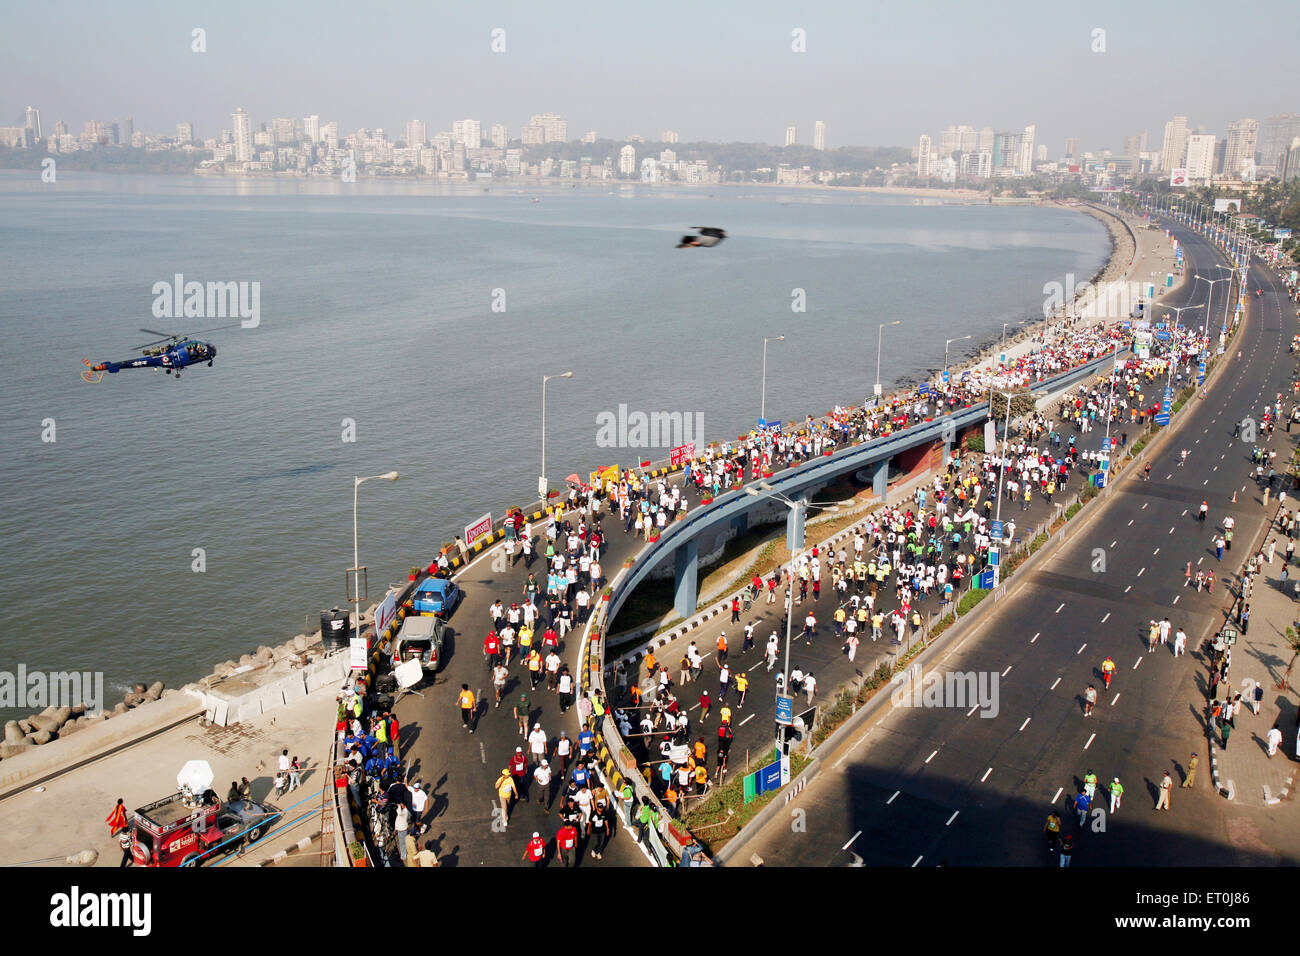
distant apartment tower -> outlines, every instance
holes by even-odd
[[[1240,176],[1243,168],[1247,163],[1254,164],[1260,126],[1257,120],[1248,118],[1229,123],[1224,159],[1223,172],[1230,176]]]
[[[973,178],[984,179],[990,178],[992,174],[992,149],[962,153],[959,169],[961,175]]]
[[[679,142],[679,135],[676,131],[670,130],[664,130],[661,134],[661,142],[675,144]]]
[[[293,118],[274,118],[272,123],[273,143],[278,146],[291,145],[296,141],[296,134],[295,123]]]
[[[1189,134],[1186,116],[1174,116],[1165,126],[1163,143],[1161,153],[1161,170],[1167,171],[1184,166],[1183,161],[1185,157],[1187,140]]]
[[[320,141],[324,142],[328,149],[335,150],[339,148],[339,127],[337,121],[331,121],[320,128]]]
[[[1046,162],[1048,159],[1048,148],[1046,144],[1038,144],[1035,149],[1036,149],[1035,158],[1037,162]]]
[[[919,139],[917,158],[917,177],[922,178],[930,178],[933,174],[934,157],[932,149],[932,138],[927,134],[922,134]]]
[[[555,113],[545,113],[532,116],[527,125],[541,130],[541,143],[560,142],[567,142],[567,121]]]
[[[1024,128],[1021,141],[1020,157],[1017,167],[1017,172],[1023,175],[1030,175],[1033,169],[1035,150],[1036,125],[1029,125]]]
[[[994,147],[996,132],[990,127],[986,126],[978,132],[976,149],[979,151],[987,150],[992,151]]]
[[[242,108],[238,108],[232,116],[233,128],[234,154],[237,162],[249,162],[253,157],[253,140],[250,115]]]
[[[427,128],[425,122],[418,120],[409,120],[406,125],[406,137],[405,139],[407,147],[418,147],[424,145],[427,140]]]
[[[816,121],[814,125],[813,140],[813,149],[821,151],[825,151],[825,123],[822,121]]]
[[[30,136],[33,141],[43,139],[39,109],[32,106],[27,106],[25,110],[24,119],[24,128],[30,131]]]
[[[1296,136],[1300,136],[1300,113],[1289,113],[1267,117],[1260,127],[1256,152],[1259,172],[1268,175],[1279,175],[1286,160],[1290,145]]]
[[[1011,176],[1018,170],[1022,150],[1023,132],[1003,131],[994,135],[991,153],[992,173],[996,176]]]
[[[960,152],[961,133],[957,126],[950,125],[943,130],[940,137],[939,156],[943,158],[947,158],[955,152]]]
[[[183,122],[176,125],[176,138],[178,143],[183,144],[191,143],[195,139],[192,123]]]
[[[521,141],[524,146],[542,145],[545,141],[545,130],[539,125],[529,123],[521,128]]]
[[[481,147],[481,126],[479,120],[468,119],[453,122],[452,139],[454,144],[462,144],[468,149],[476,149]]]
[[[308,142],[315,143],[320,141],[320,121],[318,115],[314,114],[303,118],[302,123],[304,139]]]
[[[1072,158],[1078,158],[1080,154],[1079,151],[1080,140],[1076,137],[1070,137],[1065,139],[1065,155]]]
[[[619,154],[619,172],[623,175],[632,175],[637,171],[636,156],[636,149],[630,144],[622,147]]]
[[[792,125],[787,127],[785,133],[785,146],[797,145],[797,127]]]
[[[1124,141],[1123,156],[1137,158],[1143,150],[1141,144],[1141,135],[1131,135],[1125,137]]]
[[[1282,154],[1283,158],[1279,170],[1279,177],[1283,183],[1300,180],[1300,136],[1296,136],[1287,151]]]
[[[1187,137],[1186,162],[1187,174],[1189,181],[1202,181],[1207,182],[1213,177],[1213,166],[1216,136],[1209,134],[1193,134]]]
[[[490,135],[490,139],[493,147],[499,149],[505,149],[509,143],[509,137],[507,127],[503,124],[492,124]]]

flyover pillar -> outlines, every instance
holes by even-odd
[[[697,611],[698,597],[699,546],[697,540],[692,539],[679,546],[674,552],[675,564],[674,578],[675,588],[675,610],[682,618],[688,618]]]
[[[884,502],[888,489],[888,476],[889,458],[876,462],[873,466],[873,491],[877,498]]]

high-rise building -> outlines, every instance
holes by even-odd
[[[958,127],[954,125],[950,125],[941,132],[939,150],[939,156],[945,158],[960,150],[960,133]]]
[[[992,151],[994,147],[995,139],[995,131],[990,127],[986,126],[979,131],[977,141],[977,151],[987,150]]]
[[[1080,140],[1076,137],[1070,137],[1065,139],[1065,155],[1076,159],[1080,156],[1079,149]]]
[[[176,132],[176,139],[179,144],[185,144],[193,142],[194,138],[193,125],[187,122],[177,123]]]
[[[1216,139],[1212,169],[1214,175],[1218,176],[1223,174],[1225,170],[1227,151],[1227,141],[1223,139]],[[1251,162],[1253,166],[1253,158]]]
[[[814,123],[813,144],[813,148],[817,150],[825,150],[825,123],[819,120]]]
[[[339,148],[339,127],[337,121],[331,121],[320,128],[320,139],[326,144],[327,148],[333,150]]]
[[[1166,172],[1183,166],[1186,153],[1186,146],[1189,133],[1186,116],[1175,116],[1165,125],[1163,145],[1161,152],[1161,169]]]
[[[1037,162],[1046,162],[1048,159],[1048,148],[1046,144],[1038,144],[1036,147],[1036,151],[1035,158]]]
[[[35,140],[43,139],[39,109],[32,106],[27,106],[25,110],[24,121],[24,127],[31,132],[31,138]]]
[[[319,142],[320,138],[320,121],[318,115],[314,115],[304,117],[302,122],[304,139],[308,142],[313,143]]]
[[[1283,155],[1283,160],[1280,165],[1279,177],[1283,183],[1300,179],[1300,136],[1295,136],[1289,148]]]
[[[630,144],[622,147],[619,154],[619,172],[623,175],[631,175],[635,173],[637,169],[636,158],[636,149]]]
[[[582,142],[586,144],[594,144],[597,139],[597,132],[593,130],[585,133],[582,138]]]
[[[481,145],[481,128],[479,120],[467,119],[454,122],[452,132],[453,143],[463,144],[467,149],[478,149]]]
[[[1128,157],[1132,157],[1136,158],[1142,151],[1140,135],[1125,136],[1123,154]]]
[[[543,127],[539,125],[530,123],[521,128],[521,141],[524,146],[541,145],[545,142],[545,131]]]
[[[675,144],[679,142],[679,136],[677,132],[672,130],[664,130],[661,134],[661,141],[665,143],[670,143]]]
[[[251,124],[251,117],[241,106],[232,115],[235,160],[239,162],[249,162],[253,157],[253,140]]]
[[[1022,135],[1020,157],[1016,171],[1022,175],[1028,175],[1032,174],[1035,152],[1035,145],[1036,125],[1030,125],[1025,127]]]
[[[567,121],[557,114],[551,113],[533,115],[527,125],[542,128],[542,143],[559,142],[567,142]]]
[[[792,125],[787,127],[785,133],[785,146],[795,145],[797,141],[797,127]]]
[[[1240,176],[1243,168],[1248,162],[1254,164],[1260,126],[1256,119],[1246,118],[1229,124],[1225,150],[1223,172],[1229,176]]]
[[[493,124],[491,128],[490,138],[493,148],[504,149],[509,145],[509,137],[507,127],[503,124]]]
[[[917,177],[922,178],[930,178],[933,174],[934,156],[932,150],[932,138],[927,134],[923,134],[919,137],[917,159]]]
[[[133,117],[128,116],[121,120],[118,125],[119,126],[118,143],[128,145],[132,143],[135,131],[134,126]]]
[[[999,176],[1006,176],[1013,175],[1017,170],[1021,159],[1023,132],[1004,131],[995,133],[993,140],[991,165],[993,174]]]
[[[427,128],[424,121],[416,120],[409,120],[406,125],[406,136],[405,140],[407,147],[418,147],[423,145],[427,140]]]
[[[1256,160],[1261,174],[1278,176],[1286,159],[1286,154],[1293,139],[1300,134],[1300,113],[1289,113],[1267,117],[1260,127],[1258,135]]]
[[[1211,134],[1193,134],[1188,136],[1186,150],[1186,160],[1187,176],[1189,181],[1202,181],[1207,182],[1213,177],[1213,162],[1216,137]]]
[[[990,178],[992,174],[992,151],[988,149],[962,153],[959,168],[961,175],[974,178],[985,179]]]
[[[957,130],[958,138],[957,149],[962,153],[976,152],[979,148],[979,135],[975,129],[968,125],[958,125]]]
[[[293,118],[275,118],[272,122],[273,143],[278,146],[294,144],[296,138],[295,124]]]

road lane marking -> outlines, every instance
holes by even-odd
[[[1065,604],[1063,601],[1062,604],[1056,609],[1055,613],[1059,614],[1062,609],[1064,608]]]
[[[481,760],[482,764],[486,765],[486,760],[484,744],[481,740],[480,742],[480,750]]]
[[[901,791],[895,791],[891,797],[886,801],[886,805],[891,804],[896,798],[896,797],[900,795]]]
[[[862,831],[858,830],[841,849],[847,851],[857,838],[861,835]]]
[[[1058,677],[1051,686],[1048,690],[1054,690],[1058,686],[1062,679],[1061,677]]]
[[[956,819],[960,812],[961,811],[955,811],[945,824],[945,826],[951,826],[952,822]]]
[[[1181,595],[1176,595],[1173,601],[1174,606],[1175,605],[1177,604],[1179,600]]]
[[[1139,571],[1137,575],[1139,578],[1144,573],[1145,569],[1144,567],[1139,570]]]
[[[743,727],[748,721],[753,719],[756,715],[756,713],[752,713],[739,723],[738,727]]]
[[[1111,703],[1111,706],[1115,706],[1114,705],[1118,700],[1121,694],[1117,693]]]
[[[928,764],[932,760],[934,756],[937,756],[937,749],[931,753],[926,759],[923,763]]]
[[[1149,503],[1143,503],[1142,508],[1142,510],[1145,510]]]
[[[1011,665],[1002,672],[1001,677],[1005,677],[1010,671],[1011,670],[1013,665]]]
[[[1132,525],[1134,522],[1133,518],[1132,520],[1131,518],[1129,522],[1128,521],[1128,526],[1132,526]]]
[[[976,704],[966,715],[968,718],[974,714],[978,710],[980,705]]]
[[[1171,527],[1168,533],[1172,535],[1175,531],[1175,527]]]
[[[1031,638],[1030,643],[1034,643],[1038,639],[1042,632],[1038,632]]]
[[[1031,717],[1027,717],[1020,727],[1018,732],[1024,731],[1023,730],[1031,720]]]
[[[1080,655],[1085,648],[1086,648],[1087,644],[1085,641],[1080,647],[1076,653],[1076,655]]]
[[[1136,670],[1140,665],[1143,659],[1143,658],[1139,657],[1135,662],[1133,669]]]
[[[1125,587],[1125,592],[1123,593],[1127,593],[1131,590],[1132,586],[1133,585],[1129,585]]]
[[[985,782],[991,773],[992,769],[990,766],[985,772],[980,781],[981,783]]]
[[[916,868],[923,859],[923,855],[918,856],[912,865],[912,868]]]
[[[1058,790],[1053,798],[1051,802],[1054,805],[1060,798],[1063,792],[1063,786],[1062,788],[1058,788]]]
[[[1153,551],[1153,556],[1158,556],[1160,549],[1161,548],[1156,548],[1154,552]]]
[[[1088,740],[1083,749],[1087,750],[1095,738],[1097,733],[1093,733]]]
[[[1107,612],[1103,618],[1101,619],[1101,623],[1105,624],[1111,615],[1111,612]]]
[[[1113,548],[1117,545],[1117,540],[1113,541],[1110,547]]]

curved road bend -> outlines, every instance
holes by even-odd
[[[1287,398],[1294,364],[1285,347],[1293,330],[1281,310],[1286,301],[1272,275],[1255,264],[1248,285],[1268,289],[1262,298],[1250,297],[1248,321],[1234,345],[1244,353],[1225,368],[1206,399],[1190,401],[1178,436],[1154,455],[1150,483],[1132,468],[1084,530],[1035,573],[1017,599],[997,609],[971,637],[932,663],[931,670],[999,674],[998,715],[986,719],[962,709],[896,708],[873,723],[856,740],[829,754],[827,768],[790,806],[806,812],[806,832],[792,833],[789,819],[778,814],[751,847],[770,865],[1052,865],[1041,831],[1053,805],[1076,842],[1075,863],[1086,865],[1178,865],[1276,862],[1271,846],[1294,858],[1300,849],[1289,811],[1248,810],[1212,795],[1203,720],[1205,668],[1198,648],[1222,620],[1226,584],[1264,523],[1261,492],[1248,477],[1250,446],[1233,439],[1233,422],[1259,412],[1281,390]],[[1124,802],[1103,831],[1081,830],[1068,806],[1091,768],[1104,786],[1117,775],[1125,788]],[[1188,633],[1188,655],[1174,659],[1168,646],[1147,654],[1146,624],[1165,616]],[[1154,813],[1157,784],[1167,769],[1179,783],[1191,752],[1201,754],[1195,791],[1173,790],[1171,812]],[[1216,249],[1184,228],[1175,227],[1192,268],[1222,261]],[[1209,541],[1227,513],[1236,517],[1238,548],[1218,563]],[[1183,568],[1213,568],[1220,581],[1213,596],[1185,586]],[[1095,715],[1084,719],[1081,696],[1090,682],[1100,691]],[[1116,680],[1107,692],[1100,681],[1100,662],[1109,654],[1117,664]],[[1198,282],[1173,298],[1196,302]],[[1202,498],[1211,506],[1205,525],[1195,518]],[[1270,443],[1289,448],[1289,437],[1280,428]],[[1186,467],[1178,467],[1179,451],[1190,449]],[[1105,558],[1104,572],[1092,571],[1098,554]]]

